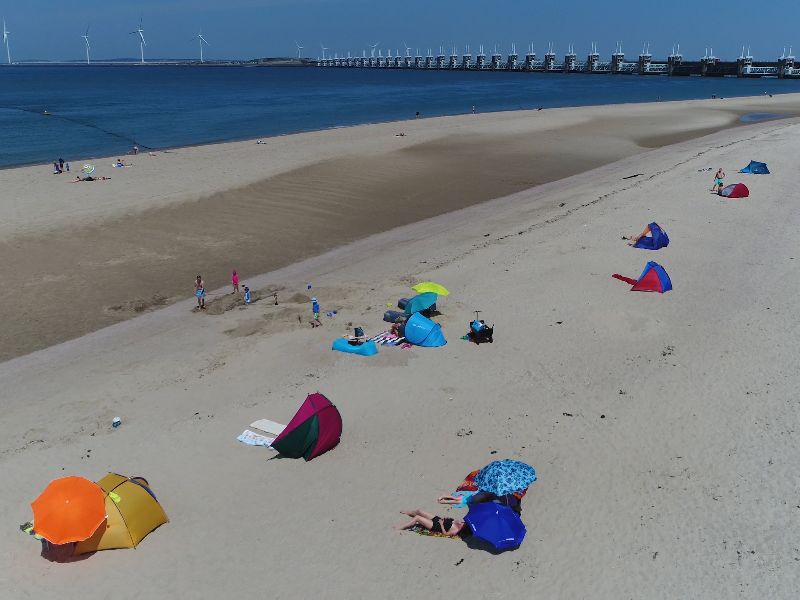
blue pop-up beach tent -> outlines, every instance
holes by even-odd
[[[415,313],[406,322],[404,334],[408,342],[415,345],[426,347],[437,347],[444,346],[447,342],[443,335],[440,325],[425,317],[419,313]]]
[[[651,250],[656,250],[668,246],[670,240],[665,232],[657,223],[653,222],[648,225],[651,235],[640,238],[634,246],[635,248]]]
[[[751,160],[748,166],[745,167],[739,171],[740,173],[755,174],[770,174],[769,170],[766,163]]]

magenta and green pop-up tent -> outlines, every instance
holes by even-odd
[[[339,442],[342,431],[342,419],[338,410],[322,393],[315,393],[309,395],[284,430],[274,441],[270,446],[282,455],[292,458],[298,458],[303,457],[307,462],[336,446]]]

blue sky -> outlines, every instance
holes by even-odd
[[[84,54],[82,35],[89,23],[93,57],[98,58],[137,57],[138,45],[129,32],[137,27],[141,13],[147,42],[146,57],[194,57],[199,50],[192,38],[201,27],[211,46],[206,49],[206,58],[243,58],[295,55],[295,39],[305,46],[303,56],[318,57],[322,42],[333,51],[358,53],[377,41],[384,50],[402,48],[403,42],[420,49],[456,44],[460,51],[469,43],[474,54],[482,42],[490,53],[496,42],[505,54],[513,41],[521,54],[532,40],[540,56],[551,41],[560,56],[571,42],[580,56],[586,54],[593,40],[604,57],[611,53],[617,40],[622,40],[626,55],[636,55],[647,41],[655,57],[666,56],[676,41],[687,58],[698,58],[707,46],[724,59],[737,57],[743,44],[750,46],[756,59],[774,60],[785,46],[795,44],[800,54],[800,9],[790,0],[738,0],[699,2],[687,0],[654,3],[650,0],[575,0],[571,3],[527,0],[484,1],[418,0],[74,0],[70,2],[35,0],[0,0],[0,13],[8,21],[13,59],[80,59]]]

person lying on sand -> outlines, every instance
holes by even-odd
[[[83,178],[76,176],[76,179],[72,181],[72,183],[79,182],[83,182],[104,181],[112,179],[104,176],[96,178],[91,176],[87,176]]]
[[[393,527],[399,531],[411,529],[416,526],[421,526],[433,533],[439,533],[448,536],[453,537],[461,534],[465,526],[465,521],[459,519],[443,518],[424,511],[420,509],[409,511],[401,511],[401,513],[412,518],[406,523]]]

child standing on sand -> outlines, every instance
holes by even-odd
[[[231,281],[233,288],[233,293],[238,293],[239,291],[239,277],[236,270],[233,270],[232,274]]]
[[[205,309],[205,297],[206,293],[204,287],[204,282],[200,274],[198,274],[194,283],[195,295],[197,299],[198,309],[202,310]]]
[[[321,326],[322,324],[319,318],[320,314],[320,306],[318,302],[316,297],[312,297],[311,301],[312,303],[312,307],[313,321],[311,322],[312,328],[315,327]]]

